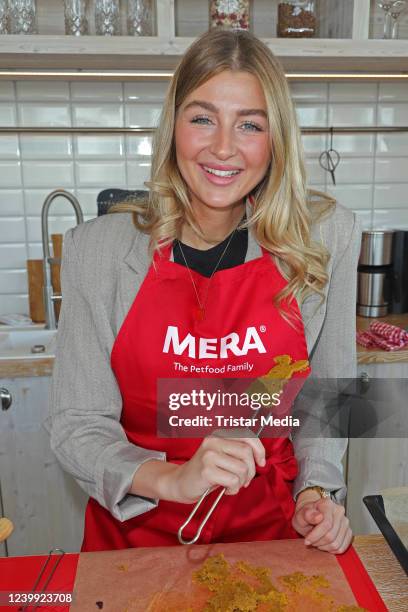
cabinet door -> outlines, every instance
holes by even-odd
[[[6,411],[0,411],[0,475],[2,490],[4,513],[14,522],[15,530],[7,542],[9,556],[48,553],[53,547],[59,547],[68,552],[74,552],[80,549],[82,538],[84,511],[87,497],[71,477],[62,470],[50,448],[49,435],[42,425],[48,412],[47,402],[50,377],[45,377],[2,379],[1,385],[9,390],[13,398],[11,407]]]
[[[353,530],[356,534],[379,533],[378,529],[362,500],[364,496],[379,493],[383,489],[393,487],[408,486],[408,438],[384,438],[364,439],[349,439],[347,463],[347,484],[348,488],[347,503],[347,512]],[[366,372],[370,378],[408,378],[408,363],[389,363],[387,364],[371,364],[359,366],[359,373]]]

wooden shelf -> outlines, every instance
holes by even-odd
[[[84,36],[79,38],[61,35],[1,35],[0,40],[0,70],[81,70],[85,69],[121,71],[138,70],[173,70],[180,58],[195,38],[177,37],[170,38],[158,37],[147,37],[139,38],[125,36],[113,37]],[[371,73],[408,73],[408,40],[298,39],[286,39],[268,38],[263,40],[280,59],[287,72],[307,71],[316,72],[323,71]]]

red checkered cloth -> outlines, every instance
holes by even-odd
[[[389,351],[399,350],[408,346],[408,332],[403,329],[396,326],[378,321],[373,321],[367,331],[357,332],[357,343],[367,348],[379,347],[384,350]]]

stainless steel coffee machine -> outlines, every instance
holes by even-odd
[[[393,271],[392,294],[390,312],[395,314],[408,313],[408,230],[395,230],[393,238],[393,244],[392,263]]]
[[[363,232],[358,269],[357,314],[366,317],[379,317],[384,316],[390,312],[390,306],[392,298],[392,277],[393,273],[392,264],[393,230],[369,230]]]
[[[391,313],[399,314],[408,312],[408,230],[369,230],[363,232],[358,271],[357,314],[368,317],[380,317]]]

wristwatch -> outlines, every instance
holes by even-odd
[[[311,490],[315,491],[320,494],[321,498],[327,498],[332,499],[332,492],[321,487],[316,485],[317,486],[313,486],[306,488],[309,490]]]

